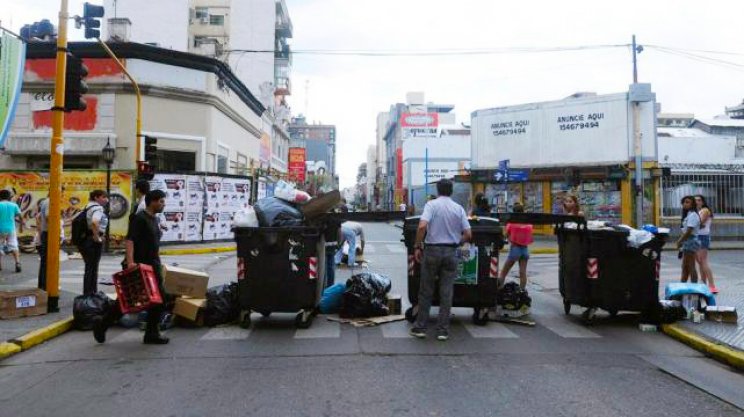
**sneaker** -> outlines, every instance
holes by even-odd
[[[18,273],[22,272],[22,268],[20,263],[16,263],[15,268],[15,272]]]
[[[410,329],[409,334],[417,338],[421,338],[422,339],[426,337],[426,329],[424,328],[419,328],[415,327]]]
[[[448,331],[443,329],[437,331],[437,340],[442,341],[447,341],[449,337]]]
[[[713,294],[718,294],[719,292],[719,290],[714,286],[710,286],[709,289]]]
[[[106,339],[106,334],[107,328],[102,317],[95,317],[93,327],[93,331],[94,339],[99,343],[105,343]]]

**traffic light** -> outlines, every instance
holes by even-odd
[[[144,136],[144,161],[149,164],[155,166],[157,161],[157,138],[148,136]]]
[[[104,7],[91,4],[86,2],[84,3],[83,24],[85,27],[85,39],[100,38],[100,31],[101,23],[99,19],[104,16]]]
[[[82,97],[88,90],[88,86],[84,79],[88,74],[88,69],[83,63],[82,59],[75,56],[68,52],[67,55],[66,70],[65,93],[64,112],[79,111],[84,111],[87,107],[86,101]]]

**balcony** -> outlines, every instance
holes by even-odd
[[[290,81],[291,65],[290,60],[285,58],[277,58],[275,61],[275,95],[280,96],[286,96],[291,95],[291,79]]]
[[[275,26],[276,36],[280,38],[292,38],[293,27],[289,15],[286,4],[284,0],[276,1],[276,22]]]

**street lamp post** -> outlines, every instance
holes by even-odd
[[[107,217],[109,217],[109,223],[106,229],[105,234],[105,251],[109,253],[110,247],[110,236],[109,232],[110,228],[110,208],[111,178],[111,167],[116,155],[116,149],[110,145],[110,138],[102,150],[103,161],[107,164],[106,191],[110,201],[105,208],[105,212]]]

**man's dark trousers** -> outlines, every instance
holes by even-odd
[[[41,239],[39,248],[38,246],[38,250],[40,257],[40,261],[38,277],[38,288],[46,291],[46,279],[47,259],[48,237],[48,232],[41,232]]]
[[[85,263],[85,269],[83,283],[83,294],[88,295],[95,294],[97,291],[98,273],[99,265],[102,254],[102,243],[96,242],[89,238],[83,244],[79,249]]]

